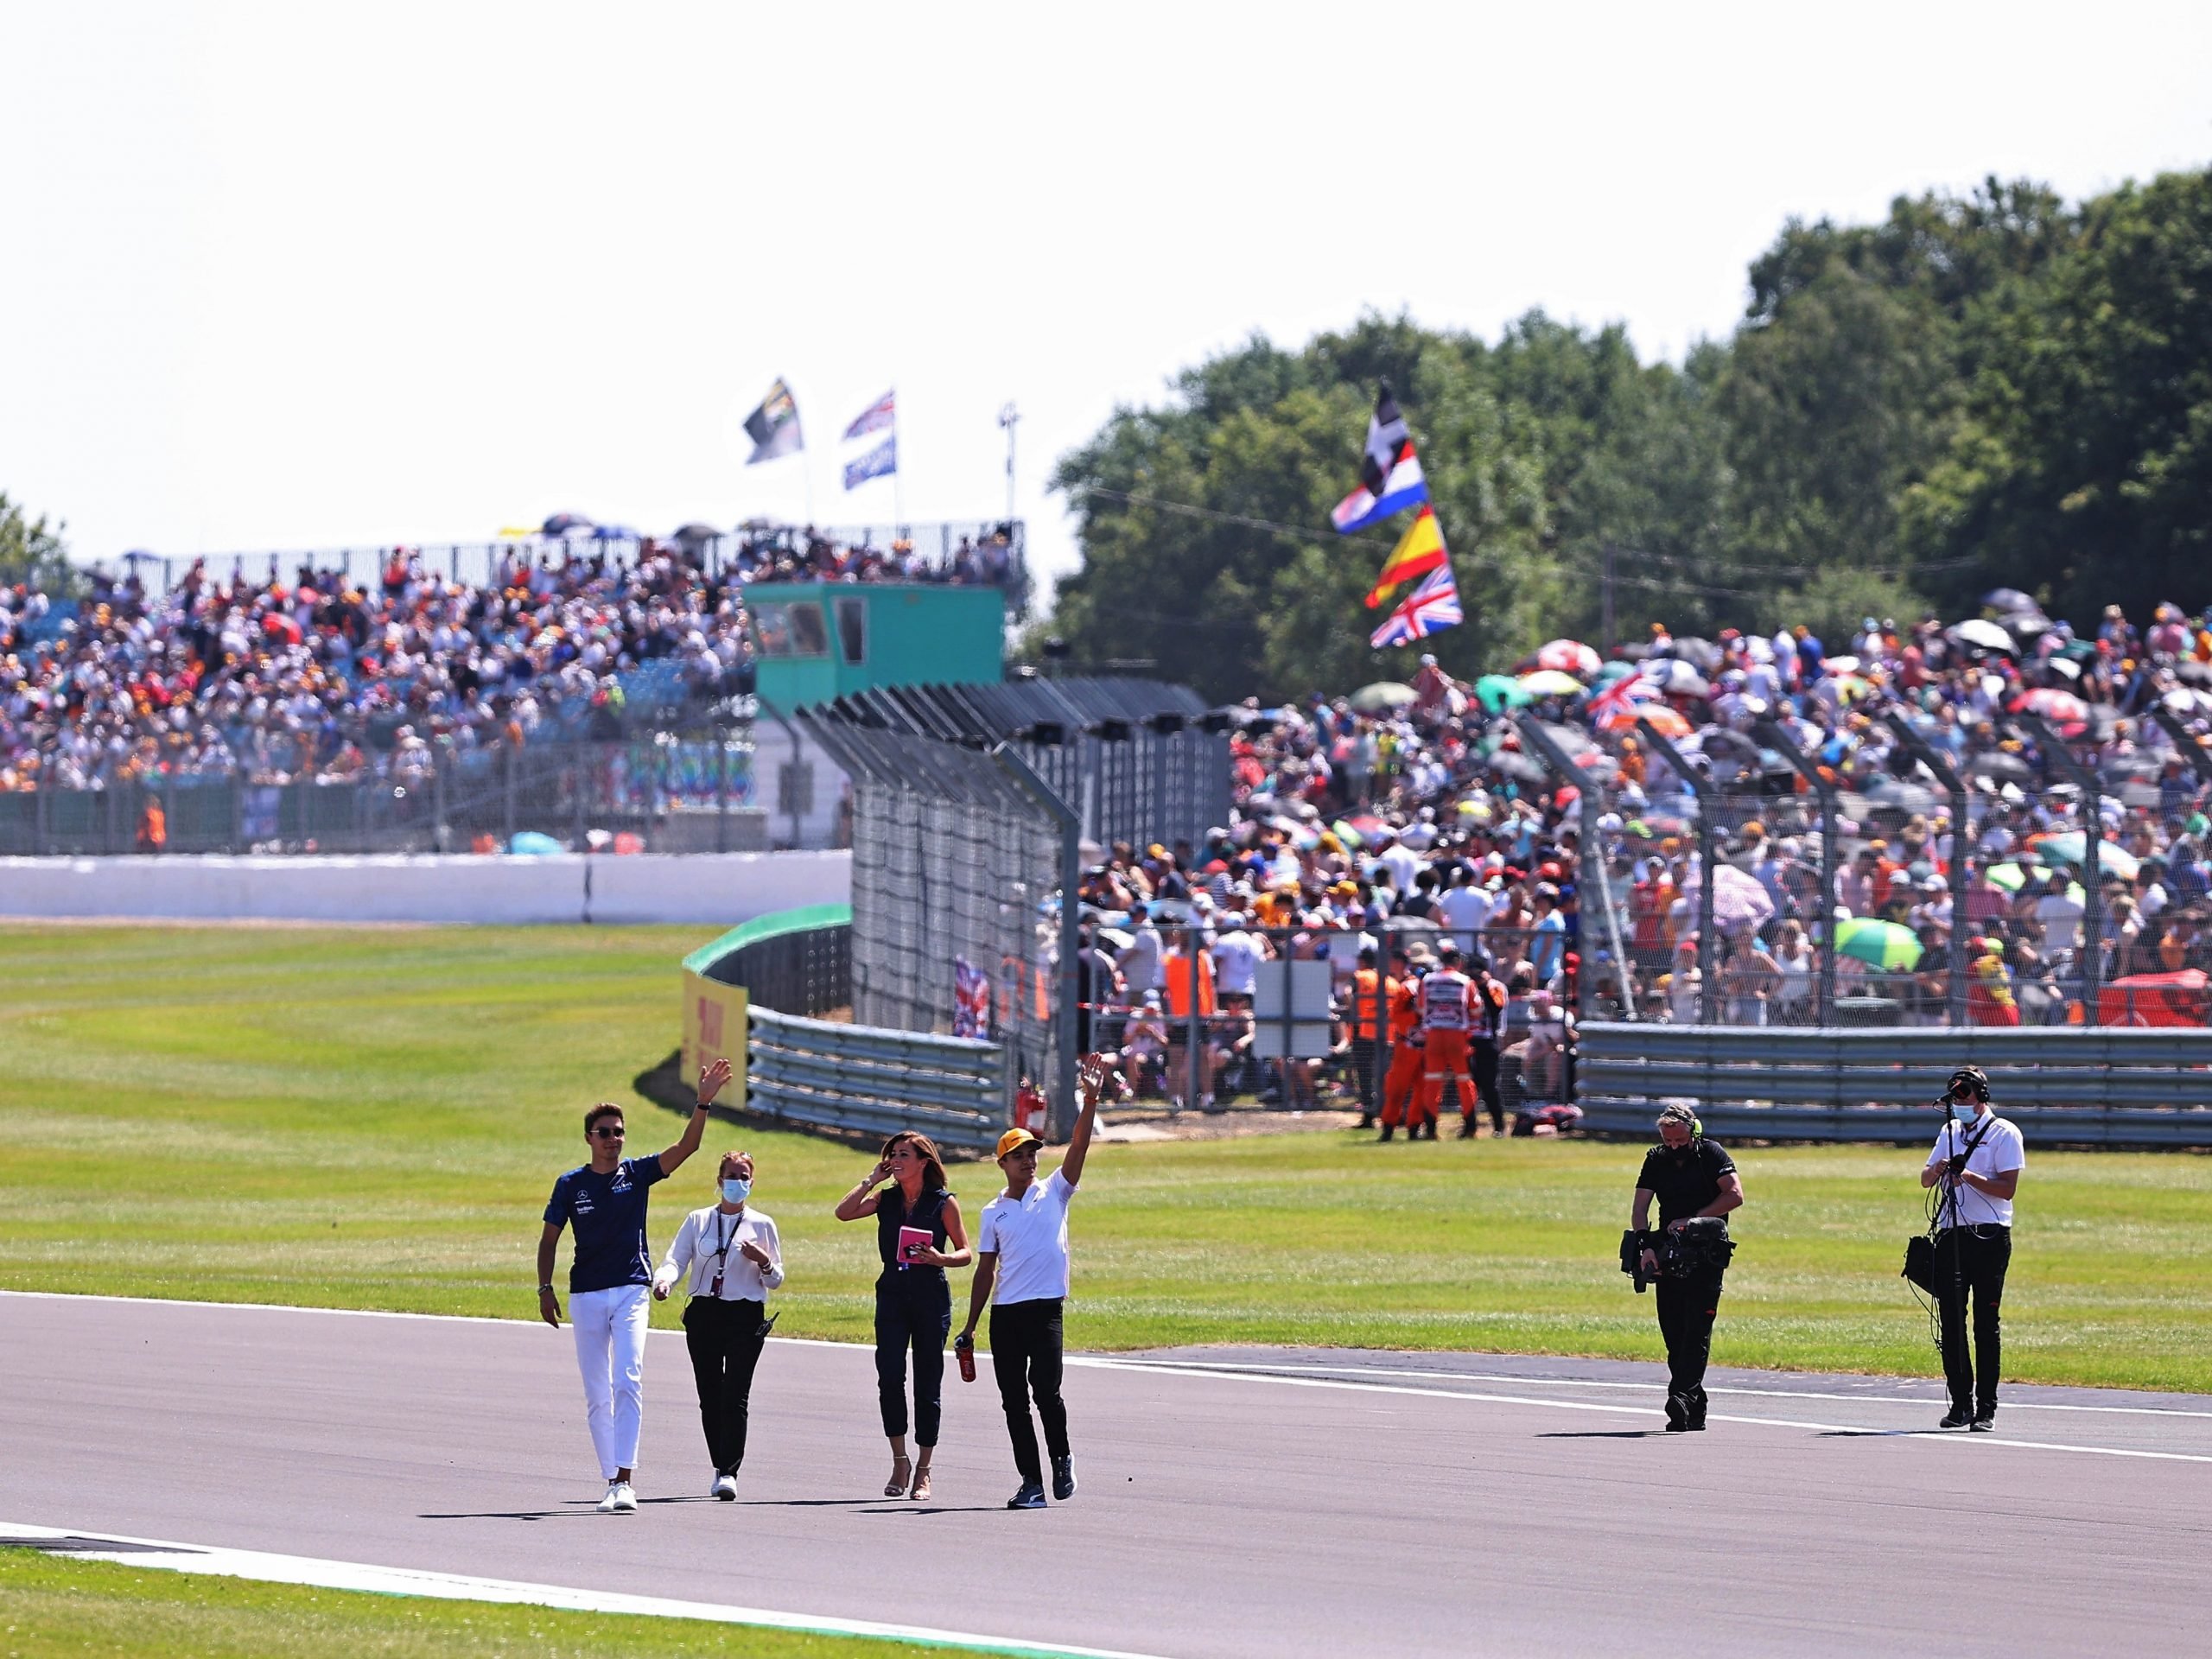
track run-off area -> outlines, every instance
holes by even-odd
[[[1629,1362],[1294,1349],[1071,1357],[1066,1388],[1081,1491],[1044,1514],[1005,1510],[1015,1479],[993,1387],[949,1373],[933,1502],[886,1500],[870,1351],[844,1344],[772,1340],[760,1368],[738,1502],[711,1502],[688,1366],[676,1332],[651,1339],[637,1515],[602,1517],[569,1334],[513,1321],[0,1293],[0,1385],[8,1402],[12,1495],[0,1508],[0,1542],[67,1538],[71,1552],[316,1584],[891,1634],[1000,1648],[1169,1656],[1576,1654],[1606,1649],[2024,1656],[2188,1645],[2212,1612],[2212,1398],[2078,1389],[2008,1387],[1993,1434],[1940,1433],[1937,1382],[1717,1370],[1707,1433],[1662,1433],[1660,1368]]]

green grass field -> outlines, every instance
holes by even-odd
[[[632,1086],[674,1046],[677,958],[706,929],[372,929],[0,928],[10,976],[0,988],[0,1287],[533,1317],[537,1217],[556,1173],[582,1160],[582,1109],[602,1097],[630,1109],[633,1151],[657,1151],[681,1124]],[[1329,1132],[1096,1149],[1075,1222],[1077,1281],[1070,1342],[1094,1349],[1204,1342],[1272,1342],[1659,1357],[1651,1308],[1615,1269],[1639,1147],[1537,1141],[1384,1146]],[[2212,1390],[2212,1159],[2180,1155],[2039,1154],[2024,1181],[2007,1312],[2007,1370],[2018,1379]],[[1922,1224],[1916,1150],[1799,1148],[1740,1152],[1749,1199],[1715,1351],[1723,1363],[1929,1374],[1928,1321],[1895,1272],[1904,1238]],[[786,1238],[785,1334],[865,1338],[875,1267],[872,1229],[837,1225],[829,1209],[872,1159],[832,1141],[721,1122],[658,1202],[656,1244],[711,1190],[714,1150],[742,1143],[760,1159],[757,1199]],[[997,1187],[995,1169],[968,1165],[953,1174],[971,1216]]]
[[[643,1659],[891,1659],[959,1650],[928,1644],[784,1631],[692,1620],[590,1614],[530,1607],[325,1590],[48,1556],[29,1549],[0,1549],[0,1659],[35,1659],[93,1653],[222,1658],[282,1655],[287,1659],[446,1659],[452,1656],[639,1656]]]

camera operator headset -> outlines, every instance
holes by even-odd
[[[1631,1235],[1624,1243],[1624,1255],[1634,1249],[1638,1279],[1656,1279],[1657,1318],[1667,1350],[1669,1379],[1666,1411],[1668,1432],[1703,1430],[1708,1403],[1703,1382],[1725,1268],[1732,1250],[1724,1218],[1745,1201],[1733,1159],[1716,1142],[1706,1137],[1692,1108],[1676,1103],[1663,1109],[1657,1121],[1661,1143],[1647,1152],[1634,1192]],[[1659,1203],[1661,1234],[1649,1232],[1649,1210],[1655,1196]]]
[[[1931,1192],[1934,1249],[1927,1269],[1939,1307],[1939,1343],[1949,1396],[1949,1409],[1939,1426],[1993,1430],[2000,1365],[2000,1307],[2012,1249],[2012,1202],[2024,1164],[2024,1140],[2017,1126],[1992,1111],[1990,1080],[1980,1067],[1967,1065],[1951,1075],[1943,1103],[1947,1121],[1921,1173],[1921,1185]],[[1973,1351],[1967,1348],[1967,1308],[1972,1300]]]

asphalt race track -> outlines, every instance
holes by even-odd
[[[543,1325],[0,1294],[0,1379],[10,1459],[1,1522],[933,1627],[980,1637],[1167,1656],[1564,1655],[1606,1651],[2024,1656],[2206,1649],[2212,1583],[2212,1398],[2011,1388],[1993,1434],[1935,1433],[1941,1390],[1929,1382],[1716,1372],[1711,1431],[1661,1434],[1657,1369],[1646,1365],[1490,1357],[1223,1350],[1072,1362],[1067,1388],[1081,1492],[1046,1514],[1005,1511],[1015,1480],[989,1376],[963,1386],[950,1366],[933,1503],[888,1500],[867,1350],[776,1341],[760,1363],[740,1502],[712,1503],[681,1339],[657,1334],[650,1347],[639,1515],[601,1517],[569,1337]]]

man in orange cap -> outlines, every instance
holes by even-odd
[[[1007,1130],[997,1142],[996,1157],[1007,1185],[981,1212],[969,1314],[954,1344],[963,1353],[972,1348],[973,1336],[986,1304],[991,1306],[991,1358],[1022,1484],[1007,1507],[1027,1510],[1046,1508],[1042,1465],[1029,1408],[1033,1395],[1052,1465],[1053,1498],[1065,1503],[1077,1492],[1060,1382],[1063,1370],[1063,1311],[1071,1278],[1066,1213],[1082,1175],[1103,1090],[1120,1081],[1109,1057],[1095,1053],[1084,1056],[1077,1077],[1081,1107],[1061,1166],[1041,1183],[1036,1179],[1040,1139],[1025,1128]]]

